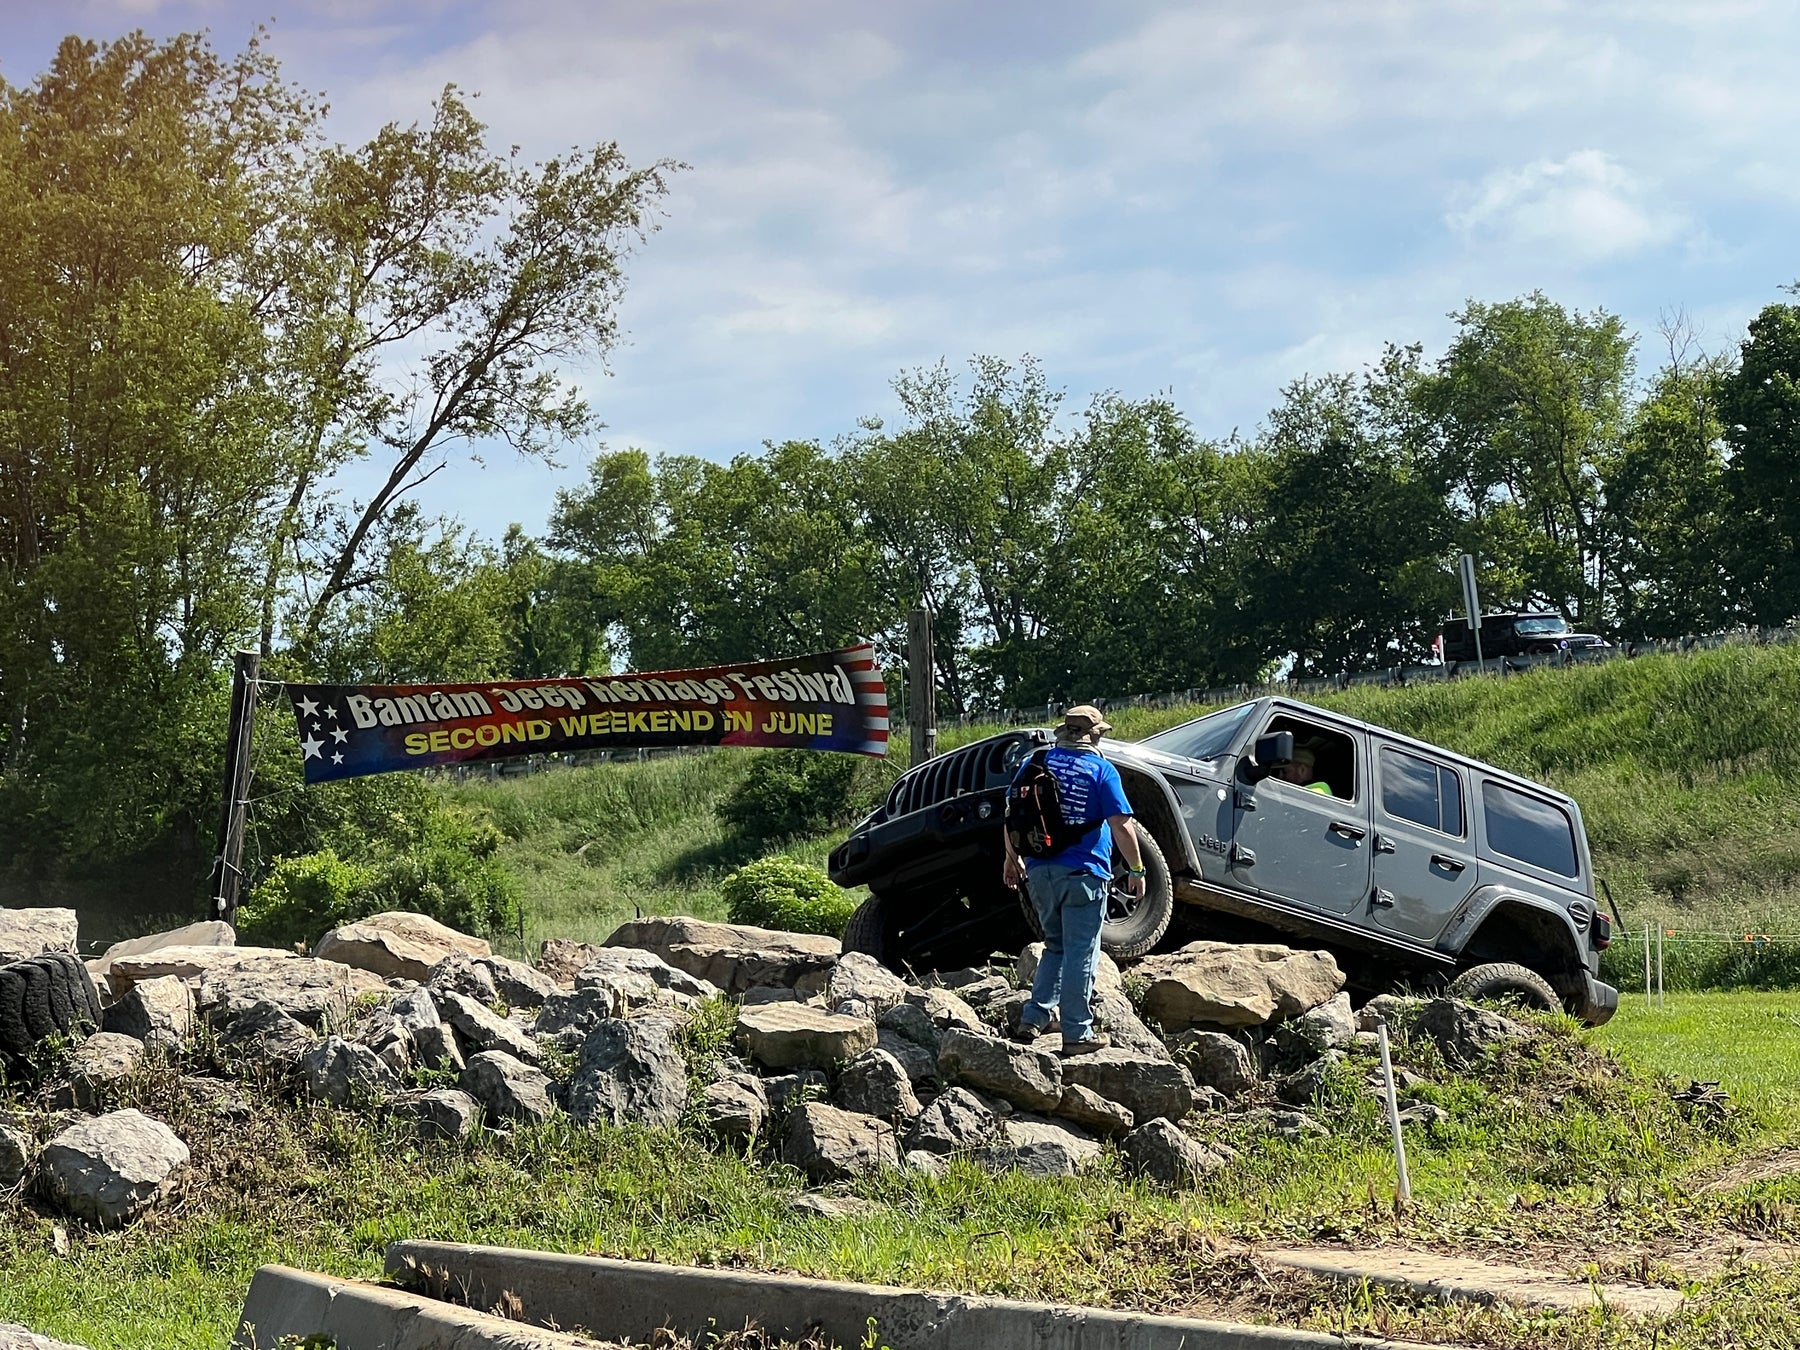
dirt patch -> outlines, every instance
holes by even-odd
[[[1800,1148],[1788,1147],[1757,1157],[1740,1159],[1720,1169],[1701,1183],[1698,1190],[1707,1194],[1723,1193],[1756,1183],[1778,1180],[1791,1175],[1800,1174]]]

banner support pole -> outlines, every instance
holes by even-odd
[[[935,687],[935,661],[931,610],[922,603],[909,612],[908,657],[908,689],[910,708],[910,746],[912,763],[916,765],[934,757],[937,752],[937,703]]]
[[[229,720],[226,734],[222,808],[215,865],[209,889],[211,900],[209,917],[235,926],[240,894],[242,850],[251,777],[251,749],[255,711],[256,687],[260,666],[260,652],[242,649],[235,656]]]

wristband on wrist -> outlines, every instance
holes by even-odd
[[[1128,868],[1128,874],[1131,876],[1144,876],[1146,873],[1146,869],[1142,867]]]

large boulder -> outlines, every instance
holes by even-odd
[[[952,1087],[939,1096],[913,1123],[908,1135],[907,1146],[909,1150],[941,1155],[978,1148],[988,1143],[999,1128],[999,1118],[975,1092],[963,1087]]]
[[[1149,1121],[1124,1137],[1120,1146],[1132,1168],[1139,1173],[1171,1187],[1190,1188],[1209,1173],[1227,1165],[1225,1159],[1187,1135],[1167,1119],[1159,1118]]]
[[[718,1138],[741,1143],[751,1142],[759,1136],[770,1114],[769,1102],[763,1082],[753,1074],[736,1072],[713,1079],[703,1090],[701,1107],[708,1129]]]
[[[988,1092],[1028,1110],[1051,1111],[1062,1101],[1063,1069],[1054,1055],[998,1038],[953,1028],[942,1033],[938,1067],[945,1082],[959,1083]]]
[[[976,1152],[976,1160],[992,1171],[1016,1169],[1032,1175],[1051,1177],[1072,1176],[1101,1157],[1103,1148],[1093,1136],[1074,1126],[1046,1120],[1015,1117],[1001,1122],[998,1142]]]
[[[272,1002],[261,1002],[232,1017],[218,1029],[214,1039],[215,1048],[228,1059],[235,1059],[248,1068],[264,1068],[280,1072],[291,1070],[302,1056],[318,1044],[316,1034]]]
[[[187,1147],[169,1126],[129,1108],[77,1123],[55,1135],[45,1146],[42,1165],[43,1187],[54,1204],[65,1213],[100,1228],[118,1227],[168,1200],[178,1188],[191,1158]]]
[[[747,1056],[770,1069],[830,1068],[876,1046],[878,1029],[872,1020],[831,1013],[810,1005],[791,1002],[773,1002],[741,1007],[737,1021],[737,1037]]]
[[[864,1052],[848,1062],[840,1075],[836,1092],[837,1104],[845,1110],[903,1124],[917,1116],[922,1108],[912,1089],[906,1070],[893,1055],[878,1047]]]
[[[440,1088],[427,1091],[414,1091],[400,1094],[389,1103],[389,1112],[393,1118],[410,1124],[416,1137],[426,1140],[461,1140],[471,1135],[481,1116],[482,1107],[470,1093],[454,1088]]]
[[[276,948],[242,947],[217,943],[196,943],[158,946],[141,952],[120,954],[105,961],[107,985],[115,997],[121,996],[138,981],[167,977],[180,978],[197,991],[200,977],[209,970],[251,964],[266,966],[273,963],[305,959],[293,951]]]
[[[76,911],[64,908],[0,908],[0,964],[27,959],[51,951],[75,951],[78,929]]]
[[[885,1027],[879,1027],[877,1034],[877,1047],[893,1056],[905,1073],[909,1082],[916,1086],[934,1084],[939,1081],[936,1047],[928,1048]]]
[[[907,1002],[923,1011],[935,1027],[941,1031],[953,1028],[985,1033],[988,1027],[971,1005],[957,994],[947,989],[930,987],[909,992]]]
[[[606,946],[636,948],[652,952],[671,965],[734,995],[756,986],[791,987],[810,972],[829,970],[841,954],[841,942],[828,936],[782,932],[747,926],[716,923],[680,916],[628,920],[607,939]]]
[[[500,1000],[515,1009],[540,1007],[548,997],[560,991],[560,986],[551,978],[527,964],[496,955],[471,958],[474,963],[487,969]]]
[[[305,1089],[313,1097],[341,1107],[384,1098],[399,1090],[399,1079],[391,1067],[367,1046],[332,1036],[300,1056],[297,1066]]]
[[[1275,1041],[1278,1049],[1289,1054],[1305,1056],[1318,1056],[1352,1041],[1358,1033],[1358,1021],[1347,992],[1340,992],[1332,998],[1298,1017],[1282,1023],[1276,1028]]]
[[[911,990],[909,985],[866,954],[859,952],[846,952],[829,971],[809,974],[797,982],[796,989],[804,994],[822,994],[826,1006],[834,1011],[860,1017],[875,1018],[896,1005],[903,1004]]]
[[[187,925],[176,929],[123,940],[108,947],[99,958],[88,962],[90,972],[101,987],[110,987],[110,969],[115,960],[139,956],[172,946],[227,948],[236,947],[236,931],[231,925],[219,920],[209,920]]]
[[[492,948],[486,940],[465,935],[423,914],[408,912],[384,912],[332,929],[323,936],[314,949],[314,955],[376,974],[383,979],[398,978],[425,983],[434,965],[455,952],[472,957],[489,956]]]
[[[329,1020],[338,1027],[347,1023],[353,1002],[365,994],[390,992],[382,978],[337,962],[284,954],[279,960],[249,957],[246,949],[217,949],[236,952],[240,961],[213,965],[200,974],[195,1007],[214,1024],[231,1018],[261,1002],[271,1002],[295,1019],[316,1029]],[[115,962],[115,979],[121,965]]]
[[[1435,1042],[1447,1060],[1454,1064],[1470,1066],[1478,1062],[1495,1046],[1532,1039],[1537,1034],[1533,1028],[1497,1012],[1449,997],[1431,1000],[1418,1011],[1411,1028],[1412,1034],[1424,1036]]]
[[[33,1165],[37,1155],[37,1146],[31,1134],[19,1127],[0,1120],[0,1191],[9,1190],[19,1185]]]
[[[782,1143],[783,1157],[818,1184],[846,1180],[884,1168],[898,1167],[899,1157],[895,1127],[884,1121],[811,1101],[798,1107],[789,1116]]]
[[[541,1064],[542,1052],[528,1031],[467,996],[448,990],[434,989],[432,993],[440,1018],[452,1027],[471,1053],[498,1049],[528,1064]]]
[[[551,1115],[550,1080],[541,1070],[502,1051],[488,1049],[471,1057],[459,1080],[461,1088],[483,1106],[493,1120],[541,1121]]]
[[[103,1014],[106,1031],[123,1034],[166,1051],[180,1051],[194,1030],[194,1001],[192,992],[182,980],[171,975],[137,982]]]
[[[130,1036],[102,1031],[91,1035],[71,1052],[68,1064],[69,1081],[59,1097],[59,1104],[90,1112],[99,1110],[112,1101],[117,1091],[133,1077],[143,1065],[147,1049],[143,1042]]]
[[[590,1124],[601,1121],[616,1125],[634,1122],[666,1127],[678,1124],[687,1103],[688,1064],[676,1042],[676,1022],[660,1016],[602,1022],[591,1031],[581,1047],[578,1066],[566,1089],[569,1112],[579,1123]]]
[[[1176,1034],[1172,1042],[1177,1060],[1188,1069],[1196,1085],[1213,1088],[1227,1096],[1235,1096],[1248,1090],[1256,1082],[1256,1064],[1248,1047],[1242,1042],[1223,1032],[1189,1029]]]
[[[0,1350],[85,1350],[81,1347],[34,1333],[30,1329],[15,1323],[0,1324]]]
[[[1032,986],[1045,949],[1044,942],[1035,942],[1026,946],[1015,960],[1015,973],[1021,986],[1028,989]],[[1119,968],[1109,955],[1102,952],[1099,956],[1096,971],[1095,992],[1123,992],[1123,979]]]
[[[720,996],[717,987],[670,965],[654,953],[634,948],[588,948],[592,956],[575,975],[573,981],[575,990],[600,989],[611,994],[622,1009],[633,1010],[660,1005],[680,1009],[690,1008],[701,1001]]]
[[[1053,1114],[1096,1134],[1112,1137],[1129,1132],[1135,1123],[1134,1115],[1128,1108],[1078,1084],[1065,1082],[1062,1099]]]
[[[1064,1058],[1061,1065],[1062,1083],[1082,1086],[1127,1108],[1139,1122],[1160,1116],[1179,1120],[1192,1108],[1192,1084],[1184,1068],[1166,1059],[1155,1059],[1115,1047]]]
[[[1146,958],[1137,969],[1150,983],[1143,1002],[1144,1015],[1171,1032],[1197,1025],[1228,1028],[1264,1024],[1275,1020],[1300,1016],[1332,998],[1344,986],[1344,976],[1330,952],[1298,950],[1277,944],[1235,944],[1202,940],[1165,955]]]
[[[578,1047],[594,1027],[621,1014],[624,1010],[614,992],[603,986],[555,993],[546,1000],[533,1027],[533,1035],[541,1042],[572,1049]]]

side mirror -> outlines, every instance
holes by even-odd
[[[1260,737],[1256,740],[1252,757],[1241,763],[1240,773],[1246,782],[1253,784],[1271,775],[1275,770],[1292,762],[1294,754],[1294,737],[1292,731],[1283,731]]]

